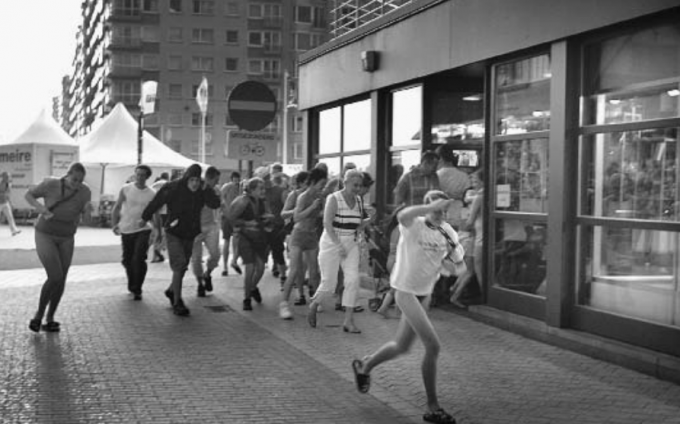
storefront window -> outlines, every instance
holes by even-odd
[[[675,232],[660,231],[606,226],[587,227],[584,257],[586,279],[580,287],[579,296],[580,303],[599,309],[622,315],[668,325],[680,326],[680,293],[677,280],[678,270],[677,252],[679,234]]]
[[[371,146],[371,102],[368,98],[367,100],[349,104],[344,106],[343,131],[343,151],[347,152],[361,150],[370,150]]]
[[[341,146],[340,142],[341,138],[341,111],[340,107],[330,109],[319,112],[319,154],[338,153],[341,151]]]
[[[483,140],[485,133],[483,93],[475,92],[464,93],[443,91],[433,92],[432,111],[432,144],[453,144],[468,143]]]
[[[546,224],[528,223],[518,219],[498,219],[496,223],[495,245],[494,252],[494,275],[493,282],[495,286],[517,291],[544,296],[546,287],[546,260],[545,251],[547,240],[547,229]]]
[[[392,93],[392,140],[391,144],[393,147],[402,146],[407,146],[417,144],[421,144],[422,139],[421,135],[422,117],[422,86],[417,86],[397,91]]]
[[[390,150],[387,187],[387,204],[394,205],[394,190],[401,176],[419,164],[422,150],[422,86],[416,86],[392,92],[392,113]]]
[[[371,99],[360,101],[321,111],[319,115],[319,149],[318,161],[326,163],[329,170],[329,177],[335,177],[339,175],[345,163],[353,162],[363,170],[369,171],[370,165],[371,134],[372,130],[371,119]]]
[[[493,166],[496,197],[494,206],[498,210],[543,213],[547,213],[548,201],[548,139],[536,139],[499,142],[495,143],[494,154],[495,166]]]
[[[677,164],[676,165],[678,132],[678,128],[664,128],[638,131],[626,131],[591,135],[585,144],[590,148],[588,171],[586,214],[603,217],[678,221],[678,207]]]
[[[584,80],[584,88],[586,99],[584,124],[606,124],[638,121],[648,119],[678,117],[678,104],[680,92],[678,81],[680,74],[680,25],[673,24],[648,29],[587,45],[584,50],[584,65],[587,76]]]
[[[495,130],[491,137],[492,154],[490,171],[488,180],[492,195],[491,202],[491,233],[487,240],[493,245],[492,266],[489,277],[491,286],[544,297],[546,289],[546,260],[544,252],[547,240],[549,138],[547,132],[550,128],[550,58],[547,53],[534,56],[500,64],[494,67],[494,114]]]
[[[680,125],[680,24],[671,24],[644,29],[588,44],[583,48],[583,63],[582,124],[580,146],[585,171],[580,186],[580,235],[582,239],[577,257],[581,258],[577,293],[579,304],[622,315],[668,325],[677,325],[680,321],[680,296],[678,288],[678,236],[677,228],[680,194],[678,187],[678,129]]]
[[[551,72],[549,55],[541,55],[535,57],[497,66],[495,81],[496,85],[495,98],[496,103],[495,120],[496,134],[506,135],[548,130],[550,122],[550,84]]]

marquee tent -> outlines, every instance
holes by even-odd
[[[138,123],[122,103],[118,103],[110,113],[88,134],[78,140],[80,147],[80,159],[87,170],[86,181],[92,190],[94,202],[98,202],[101,196],[109,199],[117,196],[118,192],[127,179],[134,173],[134,169],[137,164],[138,150]],[[151,167],[153,171],[152,180],[164,171],[168,172],[174,169],[185,168],[192,164],[197,162],[182,155],[168,147],[148,132],[143,131],[142,163]],[[208,165],[201,164],[204,169]]]
[[[71,163],[78,160],[79,150],[77,143],[65,132],[49,114],[47,109],[43,109],[34,122],[11,143],[0,144],[0,171],[6,171],[11,175],[13,189],[10,199],[13,209],[26,210],[30,208],[24,197],[26,190],[31,186],[39,183],[44,178],[51,175],[64,175]]]

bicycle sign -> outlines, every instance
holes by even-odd
[[[227,132],[227,140],[225,154],[228,158],[238,160],[249,160],[261,162],[264,161],[276,161],[277,157],[277,148],[278,138],[276,134],[270,133],[239,131],[232,130]]]

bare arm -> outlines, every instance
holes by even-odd
[[[440,209],[446,210],[453,200],[445,199],[439,199],[431,203],[424,205],[416,205],[407,207],[398,213],[398,219],[400,223],[406,227],[410,226],[415,218]]]
[[[42,215],[46,218],[52,217],[52,214],[44,204],[38,201],[36,197],[32,194],[31,190],[28,190],[24,197],[29,204],[34,208],[35,208],[38,213]]]
[[[324,213],[323,225],[326,232],[330,237],[335,244],[340,244],[341,242],[333,227],[333,221],[337,211],[337,199],[333,196],[329,196],[326,202]]]
[[[120,232],[118,226],[120,219],[120,212],[122,208],[122,205],[125,200],[125,196],[123,188],[121,189],[117,200],[112,209],[111,214],[111,221],[114,233],[119,234]]]

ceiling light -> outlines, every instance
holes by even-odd
[[[473,95],[471,95],[463,97],[463,101],[480,101],[481,99],[481,95],[477,94]]]
[[[675,97],[680,95],[680,90],[678,89],[672,89],[667,91],[667,94],[672,97]]]

